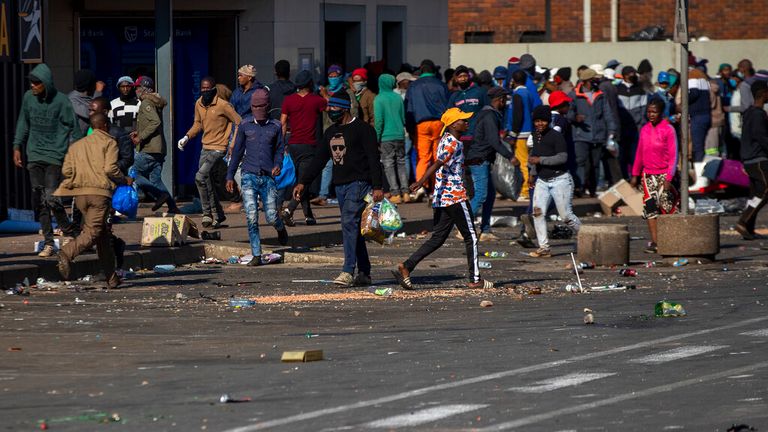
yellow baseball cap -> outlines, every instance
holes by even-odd
[[[445,129],[457,121],[472,118],[473,113],[464,112],[459,109],[454,107],[449,109],[445,111],[441,117],[441,121],[444,125],[440,134],[441,136],[445,133]]]

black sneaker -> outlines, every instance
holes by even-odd
[[[247,263],[247,266],[258,266],[262,265],[261,260],[262,262],[260,254],[259,256],[254,256],[252,260]]]
[[[223,224],[226,220],[226,216],[223,215],[219,217],[212,223],[211,228],[219,228],[223,226]]]
[[[283,246],[287,245],[288,241],[288,234],[287,229],[283,228],[279,230],[277,230],[279,244]]]
[[[213,223],[213,219],[211,215],[203,215],[201,224],[203,228],[207,228],[211,227]]]
[[[523,233],[517,241],[516,241],[521,247],[529,249],[536,248],[536,244],[526,235],[528,234]]]
[[[167,202],[170,197],[170,194],[166,193],[164,193],[160,195],[160,196],[152,207],[151,209],[153,212],[158,210]]]
[[[292,215],[290,211],[286,209],[285,209],[281,212],[280,216],[286,226],[293,227],[295,226],[295,223],[293,219]]]
[[[308,226],[312,226],[317,225],[317,222],[315,218],[313,217],[306,217],[305,220],[306,225]]]
[[[644,252],[649,254],[653,254],[657,253],[657,244],[653,242],[649,242],[644,250]]]

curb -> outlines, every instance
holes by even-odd
[[[196,263],[206,257],[215,257],[225,261],[231,256],[236,255],[242,256],[251,253],[248,245],[231,242],[195,242],[179,247],[157,248],[144,248],[137,250],[126,250],[124,268],[150,269],[159,264],[167,264],[182,265]],[[50,281],[57,281],[61,278],[58,272],[56,259],[39,259],[35,258],[32,263],[6,265],[0,268],[0,287],[7,289],[27,278],[32,284],[40,277]],[[328,231],[302,234],[290,237],[290,247],[298,248],[316,247],[342,243],[342,231],[338,229]],[[320,252],[294,252],[290,249],[282,249],[278,246],[273,251],[283,254],[285,263],[294,264],[323,264],[338,265],[344,262],[342,257],[324,255]],[[87,275],[100,273],[99,263],[96,254],[87,254],[77,258],[72,264],[72,278],[76,279]],[[405,220],[402,231],[411,233],[431,230],[433,224],[431,219]],[[574,212],[578,217],[601,211],[600,204],[579,204],[574,206]],[[526,207],[517,206],[498,210],[495,215],[508,216],[518,216],[525,213]]]

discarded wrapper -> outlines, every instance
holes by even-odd
[[[323,360],[323,350],[309,350],[307,351],[289,351],[283,352],[281,360],[283,362],[305,362],[318,361]]]

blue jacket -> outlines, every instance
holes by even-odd
[[[456,107],[465,112],[470,112],[475,114],[469,120],[469,128],[465,135],[461,139],[472,139],[477,121],[477,114],[484,106],[489,105],[489,103],[486,89],[473,83],[465,90],[458,90],[453,92],[450,96],[448,103],[448,107]]]
[[[405,97],[406,115],[406,126],[408,130],[413,130],[418,123],[430,120],[439,120],[447,108],[449,93],[446,85],[434,76],[424,76],[411,83]]]
[[[253,84],[248,91],[244,92],[241,86],[237,85],[231,96],[229,101],[239,115],[244,118],[251,113],[251,98],[254,91],[260,88],[264,88],[264,85],[258,81],[254,81]]]
[[[522,124],[517,138],[527,138],[533,129],[532,116],[533,109],[537,106],[536,101],[538,98],[538,105],[542,104],[540,98],[535,91],[532,96],[530,90],[526,87],[520,86],[513,90],[513,97],[515,95],[519,96],[522,102]],[[513,118],[515,115],[514,108],[514,104],[510,103],[507,110],[505,128],[509,131],[513,131]]]
[[[242,173],[250,173],[258,175],[271,175],[273,167],[282,167],[284,148],[281,123],[273,119],[268,120],[266,124],[262,125],[255,122],[253,116],[249,115],[244,118],[237,131],[231,160],[227,172],[227,180],[233,180],[236,172],[242,160]]]

